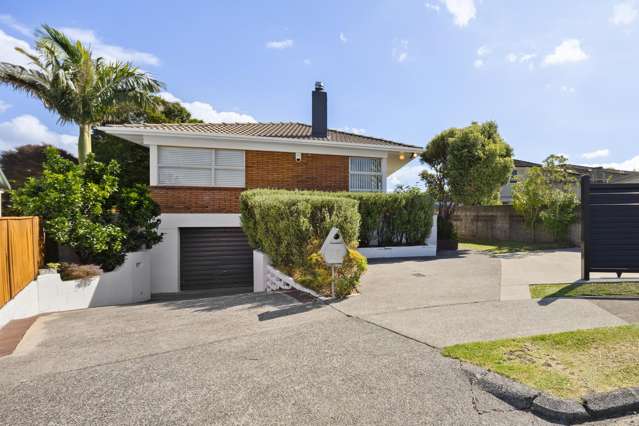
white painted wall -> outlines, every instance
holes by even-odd
[[[179,243],[179,228],[194,227],[240,227],[240,214],[226,214],[166,213],[160,215],[161,223],[158,231],[163,233],[163,241],[155,246],[150,250],[151,262],[151,293],[172,293],[180,291],[179,284],[179,266],[180,262]]]
[[[269,256],[262,252],[258,250],[253,250],[253,264],[254,286],[254,292],[262,292],[267,290],[266,280],[267,272],[267,267],[271,265],[271,260]]]
[[[15,297],[0,309],[0,328],[13,319],[24,318],[44,313],[66,311],[93,307],[135,303],[150,300],[151,290],[150,257],[147,251],[126,254],[126,262],[115,270],[97,277],[81,280],[62,281],[58,273],[45,273],[41,274]]]

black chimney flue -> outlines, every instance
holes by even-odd
[[[324,90],[322,82],[315,82],[315,88],[312,94],[312,137],[322,138],[326,138],[328,130],[327,125],[327,94]]]

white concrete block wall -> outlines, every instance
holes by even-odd
[[[258,250],[253,250],[253,265],[254,287],[254,292],[263,292],[267,290],[266,281],[266,276],[267,272],[266,268],[271,265],[271,260],[269,256],[262,252]]]
[[[149,300],[151,293],[151,269],[149,252],[128,253],[125,263],[115,270],[96,277],[80,280],[62,281],[58,273],[45,273],[41,274],[15,297],[0,309],[0,327],[4,326],[9,321],[45,313],[56,312],[102,306],[134,303]]]

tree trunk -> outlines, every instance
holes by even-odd
[[[78,151],[78,158],[80,163],[84,163],[88,154],[91,153],[92,148],[91,145],[91,124],[80,124],[79,128]]]

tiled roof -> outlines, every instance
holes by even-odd
[[[521,167],[523,168],[528,167],[532,167],[541,166],[541,164],[517,159],[514,159],[514,166],[517,167]]]
[[[614,177],[613,180],[628,180],[632,182],[639,181],[639,172],[635,171],[629,171],[599,166],[589,166],[570,164],[566,164],[566,169],[570,172],[581,175],[592,174],[598,172],[605,172],[605,173],[618,175],[620,177]],[[524,168],[529,167],[541,167],[541,164],[526,161],[522,160],[514,159],[514,163],[515,167],[520,167]],[[627,176],[627,178],[621,178],[621,176]]]
[[[104,128],[110,127],[117,128],[127,128],[141,130],[162,131],[205,134],[222,134],[296,139],[319,140],[357,144],[364,144],[393,147],[404,147],[414,149],[419,147],[379,138],[330,129],[326,138],[319,138],[311,136],[312,127],[307,124],[296,122],[267,122],[265,123],[194,123],[164,124],[128,124],[104,126]]]

